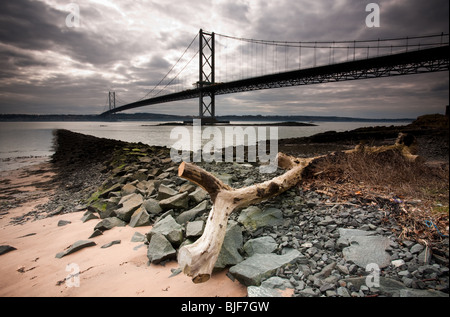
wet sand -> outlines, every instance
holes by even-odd
[[[34,185],[50,180],[53,174],[48,163],[43,165],[34,165],[21,169],[0,173],[0,192],[4,192],[7,187],[17,189],[13,194],[21,196],[20,206],[2,212],[0,219],[0,245],[9,245],[17,249],[0,256],[0,296],[29,296],[33,297],[52,296],[138,296],[165,297],[240,297],[247,296],[247,289],[237,281],[233,281],[226,276],[227,270],[215,273],[207,283],[195,284],[183,273],[170,277],[172,270],[178,268],[175,260],[164,265],[147,265],[147,247],[141,242],[130,242],[134,232],[147,233],[151,227],[116,227],[91,240],[97,244],[60,258],[54,256],[78,240],[87,240],[98,221],[94,219],[84,223],[80,220],[84,212],[69,213],[37,220],[29,220],[17,225],[9,223],[14,218],[30,212],[34,207],[47,201],[52,193],[51,190],[43,191]],[[121,244],[115,244],[108,248],[100,248],[105,244],[114,240],[121,240]],[[64,226],[58,226],[59,219],[72,222]],[[79,270],[79,280],[73,276]]]

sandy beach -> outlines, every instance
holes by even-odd
[[[173,269],[177,268],[176,261],[169,262],[165,266],[152,264],[148,266],[147,249],[142,242],[130,242],[131,238],[135,232],[146,233],[150,230],[151,226],[134,228],[127,226],[114,228],[97,237],[90,239],[97,244],[59,259],[54,256],[78,240],[87,240],[98,221],[92,220],[84,223],[80,220],[84,212],[77,212],[59,215],[16,225],[9,223],[12,219],[32,211],[35,206],[45,203],[51,195],[51,191],[42,192],[34,185],[49,180],[52,176],[49,163],[43,163],[0,173],[1,184],[0,189],[3,193],[5,188],[15,187],[24,202],[21,206],[3,212],[0,221],[0,245],[9,245],[17,249],[0,256],[0,297],[30,296],[34,297],[49,296],[141,296],[164,297],[241,297],[247,295],[247,289],[237,281],[234,282],[226,276],[226,270],[214,274],[208,283],[195,284],[183,273],[170,277]],[[121,240],[120,244],[115,244],[108,248],[100,247],[114,240]],[[70,225],[58,226],[60,220],[70,221]],[[71,275],[80,271],[78,280]]]

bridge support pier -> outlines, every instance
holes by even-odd
[[[202,121],[214,123],[215,119],[215,92],[203,90],[202,88],[210,86],[215,84],[215,48],[214,39],[215,37],[214,32],[210,33],[207,33],[200,29],[199,34],[199,80],[197,84],[200,90],[199,103],[199,117]]]

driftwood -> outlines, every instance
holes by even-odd
[[[201,283],[209,280],[223,243],[229,216],[233,212],[276,196],[296,185],[301,181],[303,170],[317,160],[327,156],[321,156],[310,158],[295,158],[278,152],[277,161],[279,167],[288,170],[284,174],[262,183],[238,189],[233,188],[227,185],[210,173],[191,163],[181,162],[178,171],[178,175],[200,186],[209,193],[213,204],[202,236],[193,244],[180,248],[178,255],[178,264],[185,274],[191,277],[194,283]],[[347,154],[364,151],[375,153],[394,150],[398,151],[408,159],[417,159],[408,147],[397,140],[395,145],[376,148],[358,146],[353,150],[345,151]]]

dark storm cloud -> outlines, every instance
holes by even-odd
[[[125,100],[134,101],[146,95],[165,75],[195,36],[199,29],[240,37],[271,40],[311,41],[355,40],[424,35],[448,31],[448,0],[383,0],[375,1],[347,0],[325,1],[293,0],[230,1],[226,0],[208,1],[84,1],[70,1],[80,6],[81,27],[71,28],[65,25],[68,0],[42,0],[38,1],[16,0],[0,2],[0,112],[101,113],[107,91],[115,91]],[[443,73],[400,77],[394,79],[360,81],[263,91],[217,97],[219,103],[216,110],[217,114],[274,113],[296,114],[300,111],[327,115],[382,116],[403,117],[406,107],[415,114],[424,111],[423,103],[427,105],[426,111],[440,111],[448,96],[448,72]],[[159,112],[195,114],[197,108],[193,100],[160,106]],[[370,1],[380,5],[380,28],[367,28],[365,6]],[[312,52],[303,51],[302,63],[312,62]],[[155,106],[141,110],[156,111]],[[174,78],[172,73],[163,84]],[[328,60],[329,53],[325,52],[324,61]],[[223,60],[217,60],[217,65],[224,64]],[[225,48],[223,43],[217,47]],[[232,67],[244,67],[238,64]]]

